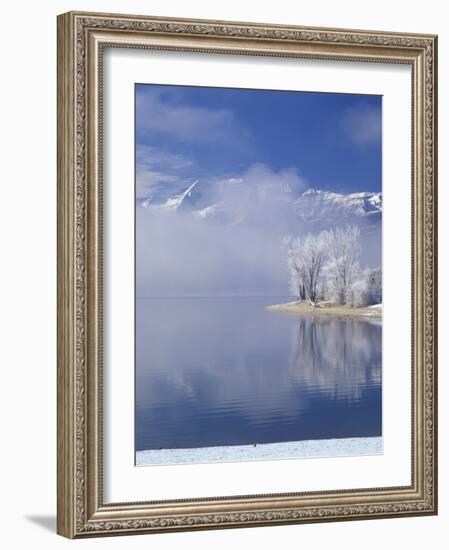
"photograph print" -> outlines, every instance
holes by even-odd
[[[371,455],[382,454],[382,96],[372,95],[145,84],[135,84],[135,458],[137,466]]]

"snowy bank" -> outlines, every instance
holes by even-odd
[[[145,450],[136,452],[136,466],[155,465],[163,465],[242,461],[291,459],[308,458],[343,457],[383,454],[383,437],[369,437],[367,438],[351,438],[316,440],[250,445],[243,445],[186,449],[175,449]]]
[[[317,315],[354,318],[369,318],[382,319],[382,304],[377,304],[373,306],[353,307],[345,305],[338,305],[327,302],[319,302],[316,304],[312,304],[302,301],[295,301],[286,303],[268,306],[265,308],[271,311],[283,312],[300,315]]]

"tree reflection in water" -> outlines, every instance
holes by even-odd
[[[292,328],[291,348],[289,358],[290,376],[297,384],[327,395],[334,398],[356,401],[361,400],[363,388],[370,386],[377,386],[381,385],[382,341],[382,323],[372,321],[308,316],[300,316]]]

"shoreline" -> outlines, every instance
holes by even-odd
[[[316,458],[326,458],[360,456],[371,456],[383,454],[383,437],[360,437],[352,438],[309,440],[277,443],[269,443],[253,445],[242,445],[215,447],[150,450],[136,451],[135,456],[135,466],[189,464],[196,464],[216,462],[227,462],[265,460],[299,459]]]
[[[382,320],[382,306],[378,307],[367,306],[355,307],[319,303],[315,306],[303,302],[295,301],[279,304],[265,306],[267,310],[298,315],[316,315],[340,317],[353,318],[357,318],[363,320],[375,319],[376,320]]]

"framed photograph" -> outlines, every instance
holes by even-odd
[[[428,35],[72,12],[58,16],[58,533],[70,538],[139,533],[426,515],[437,513],[436,353],[437,349],[436,36]]]

